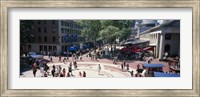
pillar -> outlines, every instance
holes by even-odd
[[[160,35],[160,42],[159,55],[159,59],[162,59],[163,58],[164,48],[164,43],[165,45],[164,41],[165,39],[165,35],[166,34],[162,33]]]

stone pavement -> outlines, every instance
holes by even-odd
[[[72,72],[74,76],[72,76],[70,77],[80,78],[79,73],[80,71],[83,75],[83,71],[87,72],[86,73],[86,77],[93,78],[98,78],[111,77],[122,78],[127,77],[131,77],[130,72],[131,71],[133,70],[135,75],[136,73],[137,64],[146,63],[145,61],[128,61],[129,65],[129,71],[125,70],[122,71],[121,67],[121,63],[123,62],[117,62],[117,64],[113,64],[112,62],[114,61],[108,59],[104,59],[92,60],[88,57],[83,57],[82,60],[77,60],[77,64],[78,68],[79,69],[75,70],[72,64],[72,68],[73,70]],[[47,64],[50,68],[48,77],[52,77],[51,72],[53,64],[54,65],[60,65],[61,67],[66,69],[66,72],[68,72],[68,68],[69,64],[72,59],[70,56],[69,61],[64,64],[63,62],[59,62],[59,58],[57,57],[53,57],[53,63],[51,62],[47,63]],[[34,77],[33,74],[32,70],[27,70],[29,71],[22,72],[20,76],[21,77]],[[167,63],[165,62],[159,62],[158,60],[154,59],[152,63],[161,63],[165,65],[164,70],[166,72],[170,71],[169,70],[169,67]],[[36,77],[41,77],[42,75],[39,69],[38,68],[36,75]],[[98,71],[98,64],[102,65],[101,66],[101,70],[99,75]],[[45,59],[49,60],[48,56],[44,56],[44,60]],[[64,58],[63,56],[62,59]]]

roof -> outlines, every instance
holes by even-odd
[[[156,72],[154,72],[154,77],[180,77],[180,74],[168,73]]]
[[[132,44],[132,45],[144,43],[148,42],[150,41],[142,40],[136,40],[132,41],[126,42],[122,45],[125,45]]]
[[[142,66],[149,68],[155,68],[160,67],[164,67],[164,65],[162,64],[145,64]]]
[[[169,25],[174,22],[178,20],[170,20],[162,24],[151,28],[144,31],[140,33],[140,35],[152,32],[157,31],[161,28],[165,26]]]

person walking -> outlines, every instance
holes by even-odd
[[[138,71],[140,69],[140,65],[138,63],[137,68]]]
[[[101,67],[99,63],[98,66],[98,73],[100,76]]]
[[[50,60],[53,64],[53,59],[51,55]]]
[[[79,77],[82,77],[82,73],[80,71],[79,73]]]
[[[61,56],[59,56],[59,62],[63,62],[61,60]]]
[[[123,65],[124,69],[126,66],[126,62],[124,60]]]
[[[62,71],[64,78],[66,75],[66,71],[64,67]]]
[[[68,72],[72,75],[70,76],[73,76],[72,71],[72,65],[70,64],[68,68]]]
[[[86,73],[87,72],[83,71],[83,77],[86,77]]]
[[[124,67],[123,63],[122,62],[121,67],[122,72]]]
[[[37,67],[35,62],[32,67],[34,77],[36,77]]]
[[[53,65],[53,69],[51,71],[53,78],[55,75],[55,65]]]
[[[130,73],[132,78],[134,75],[134,71],[132,70]]]
[[[129,69],[129,63],[126,64],[127,72]]]

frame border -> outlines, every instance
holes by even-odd
[[[55,1],[51,0],[0,0],[0,27],[0,52],[1,50],[0,57],[0,96],[4,97],[17,96],[40,96],[38,97],[45,96],[53,96],[51,97],[60,96],[69,96],[67,97],[76,96],[93,96],[97,97],[101,96],[105,97],[112,96],[116,97],[139,96],[161,96],[159,97],[168,96],[181,96],[200,97],[200,83],[199,85],[200,77],[200,62],[199,58],[200,54],[200,41],[199,43],[200,33],[199,25],[200,19],[200,0],[174,0],[176,1],[168,0],[156,0],[152,1],[148,0],[108,0],[110,1],[103,0],[97,1],[99,0],[59,0]],[[102,8],[107,8],[192,8],[192,23],[193,21],[192,30],[193,30],[192,37],[192,62],[193,66],[192,68],[193,86],[192,84],[193,89],[183,90],[173,89],[157,90],[159,89],[154,90],[150,90],[146,89],[147,90],[125,89],[121,90],[105,89],[91,89],[79,90],[81,89],[76,90],[70,89],[72,90],[39,90],[41,89],[35,90],[13,90],[15,89],[9,90],[8,87],[8,32],[8,12],[9,8]]]

